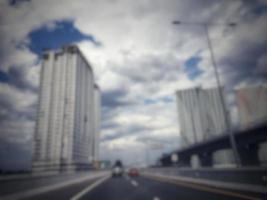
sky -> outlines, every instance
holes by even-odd
[[[129,0],[11,0],[0,0],[0,157],[0,167],[26,168],[30,166],[32,150],[32,145],[37,107],[41,61],[40,56],[44,49],[55,49],[67,44],[74,43],[78,45],[92,66],[97,84],[101,87],[102,97],[101,143],[100,148],[101,158],[113,160],[120,157],[127,163],[140,164],[146,162],[146,152],[152,161],[158,156],[173,149],[181,147],[183,143],[181,139],[174,94],[176,90],[197,87],[207,88],[216,86],[205,30],[203,24],[209,24],[208,28],[221,80],[224,86],[233,125],[238,125],[238,113],[235,104],[233,89],[250,85],[266,85],[267,67],[267,1],[262,0]],[[147,149],[146,142],[163,144],[163,149]],[[172,25],[173,20],[184,22],[179,25]],[[234,21],[237,26],[231,27],[226,25]]]

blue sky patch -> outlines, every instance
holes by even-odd
[[[24,2],[28,2],[31,0],[7,0],[9,5],[12,6],[14,6],[20,3]]]
[[[157,103],[157,100],[153,99],[147,99],[149,98],[145,99],[144,100],[144,104],[146,105],[153,104]]]
[[[173,96],[165,96],[161,98],[164,103],[170,103],[174,101],[174,100]]]
[[[258,15],[264,15],[262,14],[266,13],[267,9],[267,6],[265,5],[257,5],[259,6],[254,6],[256,7],[252,10],[253,12],[254,13]]]
[[[76,43],[85,40],[91,41],[95,46],[101,46],[101,43],[97,41],[94,37],[94,36],[81,33],[78,29],[75,28],[72,20],[65,20],[63,21],[59,21],[55,22],[55,26],[53,29],[49,29],[47,26],[43,26],[37,29],[30,32],[28,36],[30,40],[30,42],[28,46],[31,51],[39,55],[41,55],[43,50],[46,49],[57,49],[64,45],[66,45]]]
[[[0,83],[8,83],[9,82],[9,78],[8,74],[4,73],[6,72],[0,71]]]
[[[160,102],[169,103],[173,102],[173,97],[171,96],[163,96],[165,97],[155,98],[156,99],[148,98],[144,99],[143,101],[145,105],[155,104]]]
[[[194,56],[185,61],[184,68],[184,70],[189,78],[192,80],[193,80],[203,73],[204,72],[200,69],[199,69],[198,65],[201,60],[202,60],[201,57],[197,56]]]

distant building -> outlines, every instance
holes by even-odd
[[[267,87],[265,86],[256,86],[252,87],[248,87],[240,88],[236,90],[236,99],[238,110],[239,115],[240,127],[242,129],[248,129],[246,128],[257,126],[261,124],[267,123]],[[258,144],[258,157],[261,165],[267,166],[267,142],[263,142]]]
[[[216,88],[208,89],[194,88],[192,89],[180,90],[176,92],[176,96],[177,102],[178,112],[181,135],[185,142],[185,147],[199,142],[202,142],[211,138],[226,133],[227,127],[225,120],[225,116],[221,99],[219,94],[219,90]]]
[[[39,104],[34,141],[33,171],[55,169],[75,169],[83,167],[88,167],[91,161],[90,159],[93,155],[93,150],[92,146],[95,133],[95,107],[100,107],[99,103],[95,104],[94,74],[90,65],[77,47],[73,45],[61,49],[56,51],[47,51],[43,56],[40,84]]]
[[[99,166],[100,164],[99,168],[102,169],[108,169],[112,167],[112,164],[110,160],[103,160],[99,161]]]
[[[267,87],[261,86],[254,86],[256,87],[251,87],[241,88],[236,90],[236,98],[239,115],[241,129],[244,129],[251,126],[255,126],[262,123],[267,123]]]

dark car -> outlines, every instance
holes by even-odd
[[[115,164],[112,169],[112,177],[119,177],[123,175],[124,173],[124,169],[121,161],[119,160],[118,159],[115,163]]]

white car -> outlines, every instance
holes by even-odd
[[[116,166],[112,169],[112,177],[119,177],[123,175],[123,171],[124,171],[122,167]]]

